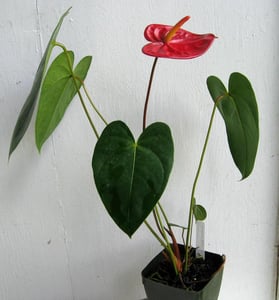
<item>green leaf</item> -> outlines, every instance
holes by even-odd
[[[74,55],[72,51],[67,51],[58,55],[49,68],[44,80],[39,101],[38,111],[36,121],[36,142],[39,152],[43,144],[53,132],[63,117],[66,110],[72,100],[76,94],[81,85],[81,83],[85,78],[91,63],[92,58],[88,56],[82,59],[73,72]],[[75,78],[79,78],[81,80],[73,79]]]
[[[169,127],[163,123],[155,123],[147,127],[136,142],[127,125],[120,121],[116,121],[109,124],[105,129],[99,139],[95,147],[92,161],[92,165],[96,187],[103,202],[109,214],[120,228],[130,236],[134,233],[143,222],[152,210],[160,198],[165,188],[169,177],[173,162],[173,143],[171,133]]]
[[[210,76],[207,80],[208,89],[215,103],[217,100],[217,106],[225,122],[229,146],[234,161],[242,175],[242,180],[249,176],[253,169],[257,152],[259,137],[259,128],[258,111],[256,99],[253,89],[248,79],[243,75],[239,73],[232,73],[229,80],[229,90],[228,92],[222,82],[216,76]]]
[[[197,221],[202,221],[206,219],[207,215],[206,209],[203,206],[199,205],[194,205],[193,209],[193,213],[196,220]]]
[[[36,104],[36,100],[41,86],[41,84],[46,68],[50,56],[57,36],[65,16],[69,13],[70,7],[61,17],[59,21],[52,34],[46,49],[40,63],[36,73],[34,81],[30,92],[21,110],[16,123],[13,133],[12,138],[10,143],[9,156],[10,157],[12,153],[16,148],[20,142],[24,135],[30,123],[34,110]]]

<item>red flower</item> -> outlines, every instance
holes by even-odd
[[[146,27],[144,34],[145,38],[152,43],[150,43],[144,46],[142,50],[144,54],[156,57],[170,58],[177,59],[188,59],[195,58],[204,54],[211,45],[215,38],[215,35],[210,33],[206,34],[196,34],[179,28],[191,17],[187,16],[182,19],[174,26],[165,25],[157,24],[152,24]]]

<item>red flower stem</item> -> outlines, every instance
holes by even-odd
[[[170,245],[160,217],[157,207],[155,206],[153,210],[153,214],[158,231],[159,231],[163,238],[166,244],[164,246],[163,242],[159,237],[153,230],[147,222],[145,220],[145,223],[149,229],[157,239],[158,239],[167,251],[171,260],[176,274],[178,274],[177,265],[177,260],[174,254]],[[149,80],[145,102],[144,108],[143,119],[143,130],[145,130],[146,126],[147,112],[150,95],[154,75],[156,66],[159,57],[155,57],[152,67]],[[163,212],[163,216],[167,222],[168,227],[170,225],[169,224],[166,218],[166,216]],[[163,211],[161,206],[160,208],[162,212]]]
[[[152,67],[149,80],[147,91],[144,108],[143,119],[143,131],[145,130],[146,126],[147,112],[150,95],[152,84],[156,66],[158,59],[158,57],[155,57]],[[155,207],[153,210],[153,215],[155,222],[157,228],[162,237],[165,239],[166,236],[165,235],[163,227],[160,226],[159,221],[159,217],[158,212]],[[166,240],[167,244],[169,243]],[[167,248],[166,246],[165,248]]]
[[[150,75],[150,77],[148,87],[145,101],[143,117],[143,131],[146,127],[146,124],[147,112],[149,100],[150,93],[153,80],[155,69],[158,59],[158,57],[157,56],[154,60]]]

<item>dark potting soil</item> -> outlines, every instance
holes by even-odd
[[[205,254],[205,259],[195,257],[195,250],[193,247],[190,253],[191,261],[188,272],[185,274],[181,274],[181,276],[176,275],[172,265],[162,254],[162,259],[155,270],[150,274],[149,278],[153,280],[173,287],[196,291],[202,290],[205,286],[210,280],[214,274],[222,265],[224,260],[222,256],[207,252]],[[182,285],[181,279],[184,281]]]

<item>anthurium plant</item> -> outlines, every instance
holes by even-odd
[[[142,48],[143,53],[154,58],[149,80],[143,112],[142,134],[136,139],[127,125],[122,121],[107,122],[92,101],[84,82],[91,63],[91,56],[85,56],[74,68],[74,53],[57,41],[57,35],[68,10],[60,19],[51,37],[36,74],[33,85],[20,113],[12,136],[9,155],[14,151],[24,135],[28,127],[36,106],[37,110],[35,125],[35,134],[36,144],[39,151],[58,125],[72,100],[77,95],[97,139],[96,145],[93,152],[92,165],[94,179],[97,190],[108,213],[119,227],[130,237],[134,234],[139,227],[144,223],[153,235],[165,249],[165,254],[172,265],[176,275],[182,278],[182,274],[187,273],[191,261],[190,252],[192,245],[192,233],[195,220],[203,220],[207,217],[206,209],[196,202],[195,193],[215,114],[219,111],[224,120],[230,152],[235,163],[242,175],[242,179],[247,178],[253,170],[259,138],[259,132],[257,102],[250,81],[243,75],[236,72],[231,74],[229,79],[228,88],[215,76],[207,77],[207,85],[212,101],[212,111],[209,120],[209,125],[193,185],[189,198],[189,214],[183,225],[174,225],[180,227],[186,235],[183,239],[185,255],[181,257],[176,237],[173,231],[174,224],[170,223],[166,213],[159,201],[166,187],[172,169],[174,157],[174,146],[171,131],[167,124],[160,122],[147,125],[147,114],[151,88],[158,59],[193,59],[204,54],[210,47],[216,38],[214,34],[195,34],[180,28],[190,19],[188,15],[173,26],[156,24],[152,24],[146,27],[144,34],[149,43]],[[88,104],[92,106],[104,123],[104,130],[100,135],[97,131],[94,122],[88,111]],[[49,66],[48,62],[54,46],[62,50]],[[151,214],[155,220],[152,224],[146,219]]]

